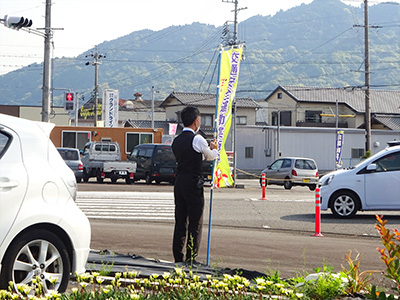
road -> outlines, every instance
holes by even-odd
[[[304,187],[295,187],[289,191],[277,186],[268,187],[266,196],[267,200],[261,200],[261,191],[256,180],[242,180],[238,182],[243,188],[213,190],[211,243],[210,252],[210,265],[218,267],[239,268],[269,273],[279,271],[282,277],[292,277],[297,274],[312,273],[314,269],[326,265],[333,266],[337,272],[343,266],[348,267],[344,258],[351,250],[353,259],[359,252],[361,257],[361,270],[383,270],[384,266],[376,249],[381,244],[375,228],[375,213],[384,214],[391,228],[400,228],[400,218],[397,212],[359,212],[355,218],[347,220],[335,219],[330,212],[322,212],[321,231],[324,237],[315,237],[315,194]],[[171,245],[173,226],[173,204],[172,185],[154,185],[148,186],[139,182],[132,185],[121,184],[79,184],[78,193],[78,204],[89,217],[92,227],[92,249],[101,250],[107,249],[122,254],[129,253],[164,260],[172,261]],[[205,195],[207,199],[204,218],[203,237],[198,260],[206,262],[210,195],[210,188],[206,187]],[[378,278],[383,281],[383,275]]]

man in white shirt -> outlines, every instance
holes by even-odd
[[[204,202],[204,192],[203,187],[204,179],[202,169],[202,159],[212,160],[217,157],[217,143],[215,140],[211,142],[209,147],[206,140],[200,135],[196,135],[201,123],[201,119],[199,111],[196,107],[188,106],[181,111],[181,119],[185,128],[179,136],[175,138],[172,147],[177,163],[177,175],[174,187],[175,209],[175,224],[173,242],[173,253],[175,262],[185,262],[193,263],[197,255],[201,239],[203,218]],[[186,257],[184,261],[184,252],[186,242]]]

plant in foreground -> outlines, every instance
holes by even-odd
[[[343,273],[347,279],[347,283],[345,289],[345,294],[354,294],[362,292],[369,288],[372,274],[378,271],[360,271],[359,264],[360,266],[359,252],[354,260],[351,257],[351,251],[345,256],[349,266],[349,271],[342,266]]]
[[[399,293],[400,291],[400,236],[399,232],[395,229],[391,230],[385,227],[387,220],[381,220],[383,219],[376,214],[377,223],[375,227],[380,235],[382,243],[384,248],[376,247],[381,256],[381,260],[385,263],[386,267],[386,277],[393,280],[395,282],[396,286],[395,290]]]

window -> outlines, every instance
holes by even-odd
[[[291,126],[291,111],[280,111],[280,125],[287,126]],[[276,126],[277,126],[278,122],[278,112],[272,112],[272,120],[271,125]]]
[[[83,149],[86,143],[90,141],[91,139],[91,132],[89,131],[62,131],[62,147],[70,148]]]
[[[281,168],[284,161],[283,159],[280,159],[276,161],[270,166],[270,169],[275,170],[277,170]]]
[[[282,93],[280,92],[277,93],[277,98],[280,99],[282,99]]]
[[[148,144],[153,142],[153,134],[151,133],[133,133],[127,132],[129,133],[126,133],[125,153],[130,153],[133,149],[136,146],[140,144]]]
[[[214,125],[214,121],[213,114],[201,114],[201,126],[206,127],[213,127]]]
[[[305,115],[305,120],[306,122],[317,123],[321,123],[321,115],[322,111],[316,111],[306,110]]]
[[[96,144],[95,146],[95,150],[97,151],[112,152],[116,152],[116,148],[114,144],[110,144],[106,143],[107,144]]]
[[[154,162],[158,163],[162,162],[175,161],[175,157],[172,151],[172,148],[167,146],[159,148],[158,148],[154,157]]]
[[[11,140],[11,137],[3,133],[0,133],[0,158],[3,155],[9,144]]]
[[[351,158],[360,158],[364,156],[364,149],[362,148],[352,148],[351,153]]]
[[[245,147],[245,158],[253,158],[253,147]]]
[[[247,117],[245,116],[237,116],[236,119],[236,124],[241,125],[247,125]]]
[[[295,168],[300,169],[312,170],[316,170],[317,168],[315,163],[314,162],[314,161],[303,159],[297,159],[295,162]]]
[[[385,156],[381,158],[374,162],[377,166],[376,171],[381,172],[400,171],[400,152],[395,152],[397,153],[392,153]]]

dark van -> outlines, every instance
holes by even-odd
[[[157,185],[161,182],[168,182],[172,184],[174,183],[176,177],[177,165],[171,146],[166,144],[140,144],[135,147],[129,156],[128,159],[137,163],[136,173],[134,175],[134,181],[144,179],[147,184],[151,184],[154,180]]]

